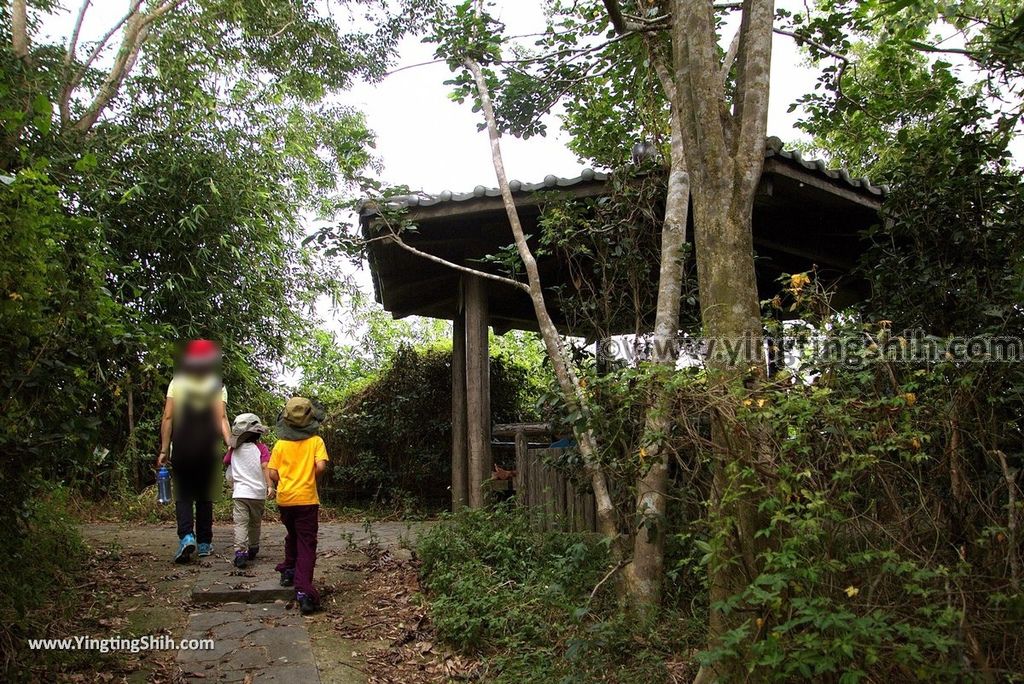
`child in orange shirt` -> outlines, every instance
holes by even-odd
[[[273,485],[269,494],[276,498],[286,532],[284,561],[275,567],[281,574],[281,586],[296,586],[296,599],[303,614],[311,614],[319,608],[319,595],[313,584],[317,545],[319,500],[317,489],[317,477],[327,470],[328,457],[324,443],[318,432],[322,415],[309,400],[301,397],[292,397],[287,403],[277,422],[277,441],[271,454],[268,473]]]

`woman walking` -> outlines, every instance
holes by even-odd
[[[168,387],[161,427],[161,445],[157,463],[158,468],[170,461],[172,468],[179,547],[174,557],[175,563],[186,563],[197,550],[200,558],[212,554],[213,501],[219,492],[221,483],[220,452],[231,436],[225,410],[227,391],[220,376],[221,351],[215,342],[207,340],[193,340],[186,345],[177,370]]]

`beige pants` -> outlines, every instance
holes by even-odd
[[[265,504],[265,500],[234,498],[233,505],[234,539],[235,549],[245,551],[250,547],[259,546],[260,542],[261,525]]]

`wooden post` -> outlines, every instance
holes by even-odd
[[[451,480],[452,510],[456,511],[468,502],[468,472],[466,389],[466,344],[464,311],[460,305],[453,321],[452,380],[452,408],[451,427],[452,431]]]
[[[515,466],[517,473],[515,480],[517,502],[521,506],[526,504],[526,469],[528,461],[528,440],[524,431],[520,430],[515,435]]]
[[[468,475],[468,503],[471,508],[482,508],[486,498],[482,483],[490,477],[491,465],[490,443],[491,439],[488,333],[488,304],[485,280],[475,276],[468,276],[464,278],[465,290],[465,320],[467,411]]]
[[[571,529],[567,522],[568,518],[568,509],[566,497],[566,489],[565,476],[559,471],[553,471],[555,475],[555,489],[554,493],[555,497],[556,519],[557,525],[560,530],[567,531]]]

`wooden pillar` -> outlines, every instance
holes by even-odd
[[[466,343],[464,310],[460,305],[453,321],[452,378],[452,410],[451,427],[452,431],[451,482],[452,510],[456,511],[468,503],[468,467],[466,393]]]
[[[466,399],[468,458],[468,503],[471,508],[483,507],[486,497],[482,484],[490,477],[491,465],[491,454],[490,450],[491,432],[488,336],[488,306],[486,284],[482,278],[467,275],[464,280],[466,367]]]
[[[526,470],[528,463],[528,438],[523,430],[518,430],[515,435],[515,461],[516,475],[515,479],[516,497],[519,505],[523,506],[527,504],[526,491]]]

